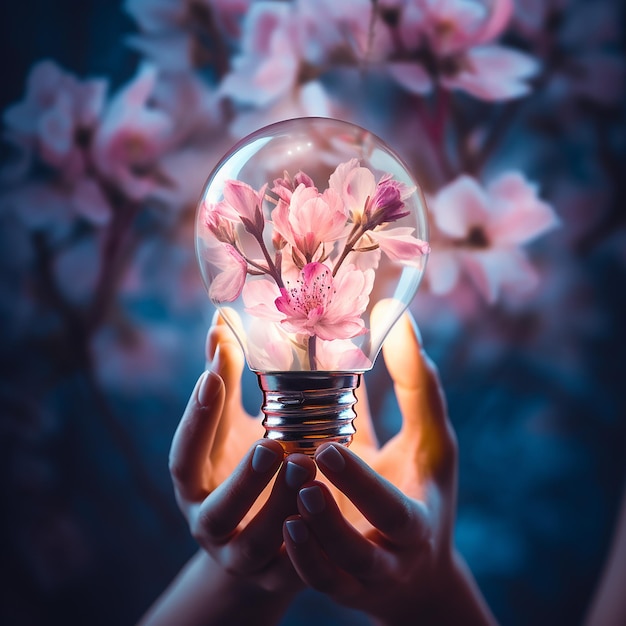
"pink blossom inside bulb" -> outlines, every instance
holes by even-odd
[[[287,452],[313,453],[318,444],[328,440],[348,445],[354,432],[355,394],[362,373],[371,368],[387,333],[413,299],[422,278],[428,253],[426,206],[419,186],[397,155],[371,132],[352,124],[326,118],[298,118],[267,126],[242,140],[220,162],[208,178],[196,215],[196,251],[209,297],[239,339],[249,367],[257,374],[264,397],[263,408],[266,436],[279,440]],[[381,299],[385,301],[384,323],[371,326],[372,310]]]

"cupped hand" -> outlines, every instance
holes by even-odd
[[[365,451],[368,463],[347,448],[325,443],[316,452],[315,461],[327,479],[309,482],[298,493],[298,514],[286,520],[283,533],[288,554],[301,579],[315,589],[325,592],[342,604],[359,609],[388,624],[490,624],[492,619],[452,542],[452,533],[456,504],[456,478],[457,452],[455,436],[448,419],[445,400],[435,367],[423,352],[412,320],[406,315],[393,329],[385,344],[384,355],[403,418],[401,431],[378,451],[372,443],[358,443],[352,449]],[[451,602],[463,611],[459,616],[449,609]]]
[[[275,441],[258,439],[260,424],[246,414],[241,404],[240,379],[243,363],[239,346],[227,327],[220,321],[209,330],[206,353],[212,358],[211,369],[202,375],[196,385],[174,437],[170,454],[170,470],[178,503],[188,522],[192,535],[226,574],[267,590],[278,591],[292,591],[301,585],[283,548],[282,525],[286,517],[297,512],[296,496],[299,486],[314,478],[316,470],[313,460],[304,455],[295,454],[285,458],[282,447]]]

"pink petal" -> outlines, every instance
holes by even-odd
[[[349,209],[354,213],[361,214],[365,207],[368,198],[372,198],[376,190],[376,182],[373,173],[367,168],[363,167],[359,167],[352,170],[347,176],[345,182],[344,193]]]
[[[430,252],[430,247],[428,243],[422,240],[417,238],[412,234],[414,229],[410,227],[400,227],[398,228],[376,230],[371,233],[372,238],[377,242],[382,250],[391,260],[410,265],[422,266],[424,262],[422,257]]]
[[[424,95],[430,93],[433,88],[433,81],[430,75],[421,64],[409,62],[392,62],[387,65],[387,70],[395,81],[412,94]]]
[[[486,100],[503,100],[515,98],[525,95],[530,91],[530,85],[525,81],[539,72],[539,63],[532,57],[524,53],[502,46],[493,45],[474,48],[466,52],[465,60],[468,65],[468,69],[464,69],[454,76],[442,78],[442,82],[447,88],[463,90],[478,98]]]
[[[536,272],[530,264],[523,251],[515,248],[509,249],[495,249],[482,251],[466,252],[461,254],[462,264],[464,270],[488,303],[494,303],[500,295],[502,290],[505,289],[522,293],[527,292],[537,285],[538,279]]]
[[[444,249],[436,248],[430,254],[426,273],[426,277],[430,291],[437,295],[442,295],[451,292],[457,284],[460,276],[460,262],[456,251]]]
[[[266,371],[288,371],[293,368],[294,358],[292,343],[279,324],[269,322],[265,319],[252,319],[247,335],[246,353],[249,365],[253,370]]]
[[[238,298],[241,293],[245,283],[247,274],[247,263],[231,245],[224,244],[205,250],[205,257],[209,263],[214,266],[212,271],[214,275],[209,290],[209,295],[212,301],[217,303],[232,302]]]
[[[247,281],[243,289],[242,295],[246,310],[250,315],[272,321],[279,321],[284,319],[284,315],[276,308],[274,302],[281,294],[276,284],[270,280],[261,278]]]
[[[338,339],[330,341],[320,339],[316,345],[316,361],[319,370],[326,371],[352,371],[367,370],[371,368],[372,364],[370,360],[361,349],[356,346],[349,340]]]
[[[110,220],[112,212],[111,208],[99,184],[91,178],[81,178],[76,184],[72,196],[72,201],[77,213],[85,218],[95,225],[101,226],[107,224]]]
[[[251,186],[241,181],[235,180],[227,180],[224,186],[224,198],[229,205],[235,210],[240,217],[245,218],[254,223],[258,208],[260,209],[266,185],[262,188],[260,192],[255,191]]]
[[[464,238],[468,233],[471,227],[485,224],[489,218],[489,200],[482,187],[476,180],[469,176],[462,175],[439,191],[435,197],[431,207],[435,222],[440,230],[448,236],[459,239]]]
[[[349,159],[349,161],[339,164],[329,178],[329,189],[333,190],[342,197],[345,188],[347,176],[355,169],[359,167],[359,161],[355,158]]]
[[[56,165],[55,161],[67,155],[73,146],[74,136],[74,121],[72,118],[72,105],[66,93],[57,99],[54,107],[43,112],[39,120],[39,134],[43,149],[52,159],[52,163]]]
[[[489,18],[484,25],[474,43],[480,44],[489,42],[501,35],[508,25],[514,10],[514,4],[512,0],[493,0],[491,4]]]
[[[326,91],[321,82],[317,81],[310,81],[301,86],[297,95],[297,104],[299,108],[305,116],[332,117],[331,101]]]
[[[363,320],[359,318],[349,318],[331,322],[325,319],[315,325],[315,334],[321,339],[325,340],[344,339],[348,339],[368,332]]]
[[[494,215],[492,223],[487,227],[491,239],[498,245],[513,245],[526,243],[559,225],[559,221],[552,207],[539,199],[535,186],[531,184],[520,174],[516,172],[512,172],[503,175],[489,185],[488,191],[492,198],[494,205]]]

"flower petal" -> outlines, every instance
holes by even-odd
[[[480,99],[487,100],[504,100],[520,97],[530,92],[530,85],[525,81],[539,72],[539,64],[536,59],[524,53],[502,46],[493,45],[473,48],[467,51],[464,58],[467,64],[467,68],[452,76],[442,78],[442,84],[449,89],[461,89]]]
[[[405,89],[411,93],[421,95],[425,95],[431,92],[433,88],[433,79],[421,64],[414,62],[392,62],[387,65],[387,69],[393,79]]]
[[[489,220],[489,200],[482,187],[473,177],[462,175],[440,190],[431,205],[431,209],[437,227],[448,236],[456,238],[464,238],[472,226],[482,225]]]

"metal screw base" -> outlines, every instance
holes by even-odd
[[[354,392],[360,383],[361,374],[306,371],[299,372],[257,373],[259,385],[263,393],[263,403],[262,410],[265,416],[263,424],[266,430],[265,437],[277,440],[288,454],[297,452],[312,456],[319,445],[325,442],[334,442],[349,446],[356,431],[352,423],[356,415],[354,405],[357,401]]]

